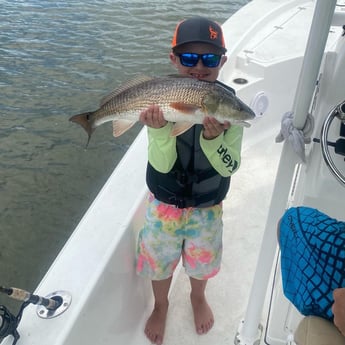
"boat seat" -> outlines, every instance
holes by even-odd
[[[329,321],[319,317],[309,316],[302,319],[296,331],[294,336],[294,340],[297,345],[345,345],[345,338],[338,330],[333,323]]]

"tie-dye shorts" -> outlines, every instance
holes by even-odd
[[[137,249],[137,273],[141,276],[155,280],[161,280],[169,278],[173,273],[181,257],[187,274],[191,277],[201,280],[205,280],[216,275],[220,269],[221,258],[222,254],[222,230],[223,232],[222,213],[223,213],[221,204],[206,208],[187,208],[181,209],[174,206],[162,202],[156,199],[150,194],[148,200],[145,223],[139,234]]]

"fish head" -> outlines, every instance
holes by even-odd
[[[216,92],[214,91],[207,94],[204,98],[202,103],[204,110],[208,115],[212,115],[220,119],[236,122],[241,121],[251,120],[255,118],[255,113],[243,102],[232,92]]]

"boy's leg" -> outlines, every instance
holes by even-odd
[[[193,310],[194,316],[194,320],[197,334],[204,334],[208,332],[212,328],[214,323],[214,319],[212,311],[210,307],[207,302],[205,294],[205,289],[207,284],[207,280],[198,280],[194,278],[190,277],[191,287],[191,302]]]
[[[168,279],[152,281],[152,285],[155,303],[154,304],[154,308],[150,316],[147,321],[145,329],[145,333],[148,339],[154,344],[161,345],[163,342],[166,320],[169,302],[168,301],[168,295],[172,279],[172,277],[168,278]]]
[[[194,209],[190,210],[189,218],[186,227],[185,225],[186,233],[192,236],[186,238],[183,247],[183,263],[187,274],[190,278],[191,288],[191,302],[193,310],[196,330],[197,334],[205,334],[213,327],[214,321],[214,317],[205,295],[205,290],[208,279],[216,275],[220,268],[222,253],[222,205],[220,204],[208,208]]]

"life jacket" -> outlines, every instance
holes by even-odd
[[[177,155],[177,159],[172,169],[167,173],[161,173],[154,169],[150,163],[148,163],[146,178],[148,187],[157,199],[168,204],[172,204],[179,208],[194,207],[209,207],[220,203],[225,197],[229,189],[230,183],[230,177],[223,177],[211,166],[200,145],[200,134],[203,128],[203,125],[195,125],[184,133],[178,136],[176,141]]]

